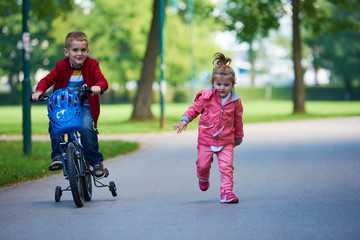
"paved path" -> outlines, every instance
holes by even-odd
[[[188,131],[178,136],[175,132],[143,135],[122,135],[123,140],[140,140],[143,144],[143,148],[137,152],[112,159],[106,162],[111,174],[108,181],[115,180],[118,190],[118,197],[114,198],[108,190],[95,188],[93,194],[93,200],[85,204],[84,208],[76,208],[69,192],[65,192],[59,204],[54,202],[54,190],[56,185],[67,186],[62,174],[9,187],[0,188],[0,239],[32,239],[37,240],[78,239],[172,239],[196,240],[203,239],[292,239],[337,239],[360,239],[360,117],[261,124],[250,124],[245,126],[246,137],[243,144],[235,149],[235,193],[241,198],[238,205],[225,205],[219,203],[219,174],[217,164],[213,164],[210,181],[212,187],[206,192],[201,192],[198,188],[195,170],[196,148],[196,132]]]

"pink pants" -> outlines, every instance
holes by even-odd
[[[196,163],[197,169],[197,176],[202,179],[209,180],[210,172],[211,165],[213,161],[213,155],[216,154],[218,160],[219,168],[221,175],[220,179],[221,181],[221,186],[220,190],[222,193],[225,189],[233,191],[233,174],[234,168],[233,163],[234,145],[227,145],[222,148],[219,152],[213,152],[210,146],[198,144],[197,148],[198,150],[198,155]]]

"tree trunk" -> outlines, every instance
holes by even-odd
[[[251,85],[251,86],[255,86],[255,60],[256,56],[255,56],[256,54],[253,48],[253,41],[251,41],[253,40],[249,41],[249,59],[251,67],[250,71]]]
[[[292,18],[293,24],[293,57],[294,67],[295,79],[293,93],[294,113],[305,113],[305,103],[306,95],[304,82],[303,77],[303,70],[301,64],[301,49],[300,24],[299,16],[300,4],[300,0],[292,0],[293,12]]]
[[[353,89],[352,85],[351,80],[347,72],[343,72],[344,81],[345,85],[345,100],[348,101],[352,100],[353,90]]]
[[[138,88],[133,107],[133,110],[131,118],[133,120],[138,120],[155,119],[151,111],[151,106],[153,98],[152,84],[153,84],[155,78],[155,74],[157,59],[159,55],[160,51],[160,40],[159,33],[160,35],[159,16],[159,0],[154,0],[153,9],[153,17],[149,34],[147,46],[145,56],[143,60],[143,65],[140,79],[138,84]]]
[[[314,69],[315,69],[314,72],[315,72],[314,75],[315,73],[314,78],[315,86],[318,87],[319,86],[319,82],[318,75],[320,67],[319,66],[315,66]]]

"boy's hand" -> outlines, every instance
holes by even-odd
[[[181,121],[173,127],[173,131],[174,130],[178,129],[177,133],[179,134],[180,133],[183,131],[185,131],[187,126],[188,122],[184,120]]]
[[[91,87],[92,93],[91,95],[95,95],[100,94],[101,90],[101,87],[97,86],[93,86]]]
[[[39,98],[42,93],[43,92],[37,92],[33,93],[31,97],[33,101],[38,101]]]

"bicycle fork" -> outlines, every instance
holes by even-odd
[[[86,169],[88,168],[84,168],[83,163],[84,165],[83,161],[80,161],[82,155],[75,143],[75,150],[76,148],[75,155],[75,159],[76,163],[75,166],[78,171],[77,171],[79,176],[85,176],[85,172],[82,171],[82,169]],[[68,143],[63,142],[65,143],[60,143],[62,151],[63,167],[63,173],[66,178],[66,180],[68,175],[67,170],[66,152],[67,146]]]

